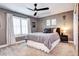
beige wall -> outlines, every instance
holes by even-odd
[[[68,28],[66,33],[64,34],[67,34],[69,38],[69,41],[74,39],[72,39],[73,35],[73,12],[71,11],[69,12],[67,12],[59,14],[54,15],[47,17],[46,17],[39,19],[38,20],[37,25],[38,23],[37,28],[38,31],[43,31],[44,28],[46,28],[46,20],[51,19],[56,19],[57,21],[57,25],[55,26],[51,26],[54,27],[61,27],[59,28],[63,29],[63,27]],[[64,27],[64,22],[63,18],[64,14],[66,17],[65,21],[65,25]]]
[[[37,32],[37,20],[36,18],[30,18],[31,20],[31,32]],[[32,22],[35,22],[35,26],[36,26],[34,29],[32,26]]]
[[[6,21],[5,19],[6,15],[4,12],[0,12],[0,45],[3,45],[7,43],[6,40],[6,28],[5,30],[6,26],[5,28],[6,23],[5,25]]]

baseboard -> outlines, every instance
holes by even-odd
[[[67,41],[70,43],[75,43],[72,41]]]
[[[0,48],[7,47],[9,45],[7,44],[3,44],[5,45],[0,45]]]
[[[16,44],[25,42],[25,40],[21,40],[23,41],[19,41],[14,44]]]

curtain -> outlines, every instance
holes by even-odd
[[[31,19],[29,18],[27,18],[28,22],[28,33],[31,33],[31,27],[32,23],[31,25]]]
[[[8,13],[5,15],[7,16],[6,19],[7,17],[6,24],[6,34],[7,44],[10,45],[15,43],[16,42],[15,39],[13,27],[13,23],[12,14]]]

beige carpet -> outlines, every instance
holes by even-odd
[[[20,44],[16,44],[16,45],[3,48],[0,49],[0,55],[3,56],[75,56],[76,54],[73,44],[69,43],[60,43],[48,54],[40,50],[33,48],[27,46],[26,43],[22,43]]]

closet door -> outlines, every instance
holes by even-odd
[[[6,35],[5,22],[5,13],[4,13],[0,11],[0,45],[2,45],[6,44]]]

